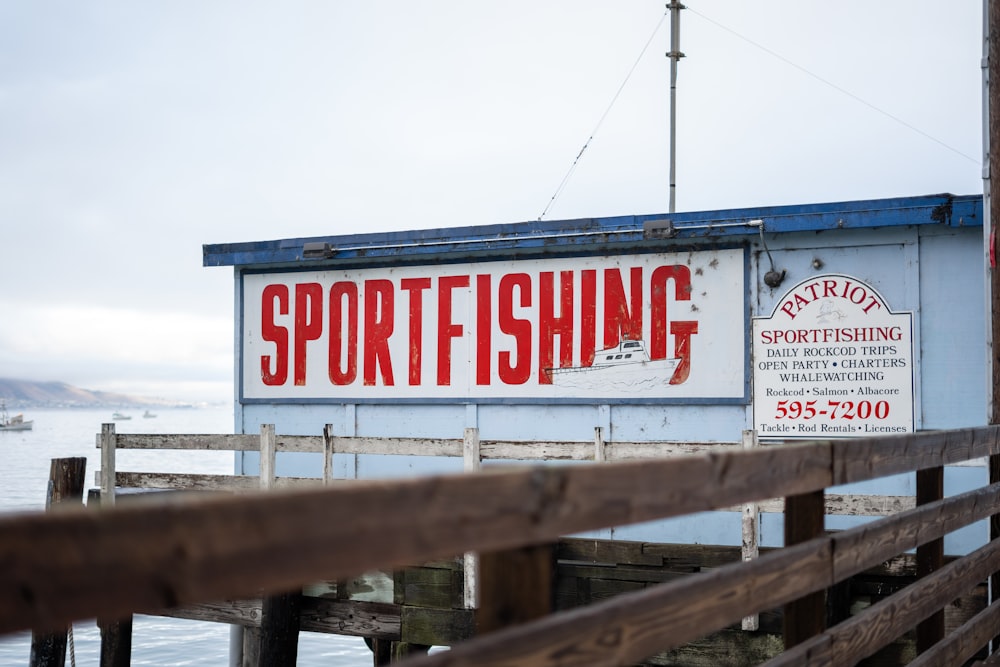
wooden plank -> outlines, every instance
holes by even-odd
[[[464,608],[464,582],[462,569],[422,567],[404,568],[395,572],[395,581],[394,594],[396,603],[411,606],[420,606],[442,608]]]
[[[659,566],[663,565],[663,556],[657,553],[650,553],[645,550],[646,544],[642,542],[630,541],[588,539],[582,538],[563,538],[558,541],[557,552],[557,559],[562,560],[580,561],[593,563],[628,564],[641,564]]]
[[[119,449],[171,449],[221,451],[259,451],[259,436],[250,434],[117,434],[115,446]],[[100,435],[96,444],[100,448]]]
[[[463,442],[460,438],[430,438],[334,436],[336,451],[344,454],[435,456],[460,456]],[[116,445],[118,449],[182,449],[216,451],[259,451],[259,440],[254,434],[117,434]],[[483,440],[483,459],[520,459],[535,460],[544,458],[547,452],[561,460],[593,460],[594,442],[578,441],[527,441]],[[607,460],[623,460],[657,458],[739,447],[739,442],[606,442]],[[295,436],[278,434],[276,444],[278,452],[324,452],[324,436]]]
[[[835,452],[834,483],[838,485],[861,481],[938,466],[942,466],[1000,453],[1000,425],[942,431],[921,432],[874,438],[858,438],[850,441],[850,447],[838,447]]]
[[[915,496],[901,496],[866,494],[845,494],[827,493],[825,497],[825,514],[830,515],[867,516],[888,516],[915,506]],[[761,513],[784,513],[784,499],[761,500],[756,503]],[[737,512],[742,511],[742,506],[731,506],[719,510]]]
[[[862,480],[939,465],[958,464],[1000,453],[1000,425],[951,431],[923,432],[887,437],[852,439],[853,448],[842,448],[836,472],[838,484]],[[348,454],[372,454],[461,456],[463,439],[393,438],[357,437],[335,437],[337,451]],[[118,449],[184,449],[258,451],[259,445],[254,435],[222,435],[117,434],[116,439]],[[536,460],[549,456],[563,460],[593,460],[594,442],[483,440],[483,458]],[[613,461],[658,458],[734,450],[741,447],[741,442],[712,442],[706,443],[657,441],[653,442],[605,442],[606,460]],[[323,453],[325,445],[324,436],[299,436],[277,435],[277,451]]]
[[[363,455],[376,455],[380,454],[393,455],[426,456],[447,456],[458,457],[462,456],[463,439],[389,438],[346,436],[336,436],[335,443],[337,452],[346,454]]]
[[[896,555],[965,526],[986,518],[1000,511],[1000,484],[995,484],[924,505],[887,518],[834,534],[831,539],[834,543],[833,580],[840,581],[885,561]]]
[[[733,451],[742,448],[742,442],[709,442],[705,443],[683,442],[605,442],[605,456],[608,461],[624,461],[642,459],[662,458],[686,455],[695,455],[713,452]]]
[[[300,629],[305,631],[367,637],[377,637],[393,640],[400,639],[400,606],[384,603],[334,599],[303,596],[300,617]],[[260,627],[262,603],[260,598],[204,603],[161,610],[156,615],[191,620],[233,624],[248,627]]]
[[[259,477],[243,475],[219,475],[145,472],[124,472],[120,471],[115,474],[116,485],[121,488],[237,492],[256,491],[260,489]],[[316,478],[276,477],[273,481],[274,489],[317,488],[323,486],[324,479]],[[336,483],[349,483],[354,480],[336,480]]]
[[[125,508],[86,515],[0,517],[0,593],[0,632],[35,627],[58,627],[72,619],[257,594],[257,590],[276,593],[313,580],[334,579],[368,570],[450,556],[468,550],[489,551],[557,538],[561,535],[689,513],[781,493],[821,488],[830,482],[829,446],[796,445],[655,461],[609,463],[601,466],[544,466],[484,471],[478,474],[367,482],[308,491],[276,491],[233,498],[182,499],[167,506]],[[90,595],[93,590],[109,590],[107,595]]]
[[[654,568],[638,566],[622,565],[614,566],[581,564],[560,562],[558,569],[559,577],[573,577],[594,580],[605,578],[623,582],[637,582],[643,585],[661,583],[689,575],[690,573],[675,572],[659,567]]]
[[[450,645],[465,641],[475,636],[475,622],[474,611],[466,609],[450,610],[404,606],[401,610],[401,641],[422,645],[446,644]]]

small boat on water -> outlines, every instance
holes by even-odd
[[[133,418],[129,415],[118,412],[113,412],[112,419],[116,421],[129,420]]]
[[[153,418],[157,417],[157,415],[148,410],[146,410],[143,415],[143,418]]]
[[[33,420],[24,420],[23,414],[17,414],[13,416],[9,416],[6,407],[4,403],[0,403],[0,431],[20,431],[33,430]]]

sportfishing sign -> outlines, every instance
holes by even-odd
[[[369,400],[478,399],[649,400],[746,399],[746,365],[745,250],[723,250],[370,268],[250,273],[242,275],[242,398],[251,400],[300,399]]]
[[[877,290],[856,278],[836,273],[812,277],[791,288],[779,301],[771,317],[753,319],[753,407],[755,428],[762,438],[839,438],[909,432],[914,429],[913,348],[912,313],[893,311]]]

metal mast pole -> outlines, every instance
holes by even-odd
[[[677,69],[678,60],[685,56],[680,50],[680,10],[686,7],[676,0],[672,0],[666,7],[671,11],[671,27],[670,50],[667,55],[670,60],[670,125],[669,190],[669,213],[675,212],[676,192],[676,91]]]

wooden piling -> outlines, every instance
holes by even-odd
[[[282,594],[264,597],[261,616],[260,659],[259,664],[271,667],[294,667],[297,659],[297,650],[301,613],[301,592],[290,592]]]
[[[52,459],[50,466],[50,473],[48,487],[46,494],[46,509],[51,512],[61,506],[79,505],[82,501],[83,491],[85,483],[86,457]],[[33,633],[29,663],[32,667],[62,667],[66,663],[68,629],[59,632],[42,634]]]

